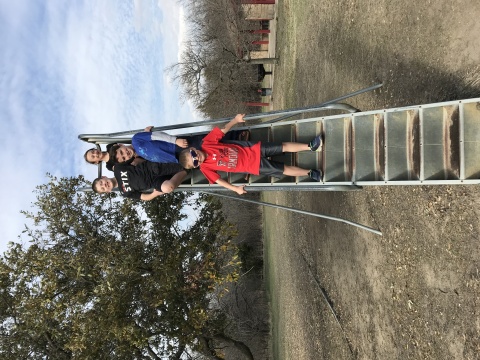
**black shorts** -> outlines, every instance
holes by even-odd
[[[279,178],[283,176],[284,170],[284,163],[272,160],[266,159],[269,157],[283,154],[283,145],[280,143],[270,142],[266,142],[261,144],[261,153],[259,174],[264,175],[271,176]]]
[[[282,143],[270,142],[262,142],[260,149],[260,163],[259,174],[262,175],[271,176],[279,178],[283,176],[284,170],[284,164],[280,162],[266,159],[269,157],[279,155],[283,153],[283,147]],[[239,145],[243,147],[251,147],[258,142],[243,141],[231,140],[225,140],[224,143],[231,143]]]

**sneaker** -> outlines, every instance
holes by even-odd
[[[311,141],[310,142],[308,145],[309,146],[311,151],[316,151],[322,148],[323,143],[322,136],[320,135],[318,135]]]
[[[321,170],[319,169],[311,169],[309,173],[308,174],[309,177],[314,180],[318,182],[321,182],[323,179],[323,174]]]

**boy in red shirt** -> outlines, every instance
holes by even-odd
[[[244,114],[239,114],[222,129],[214,128],[203,140],[201,151],[192,147],[181,152],[179,158],[180,163],[185,169],[199,168],[210,183],[216,183],[241,195],[245,193],[245,185],[235,186],[220,177],[217,171],[257,174],[279,177],[283,175],[292,176],[308,176],[317,181],[322,181],[323,174],[321,170],[313,169],[309,170],[266,159],[268,157],[278,155],[284,152],[315,151],[321,148],[322,144],[321,136],[317,136],[308,144],[290,142],[276,143],[254,143],[243,141],[231,141],[227,143],[219,143],[223,136],[237,123],[244,123]]]

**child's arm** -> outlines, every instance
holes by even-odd
[[[164,181],[161,186],[161,192],[166,194],[171,192],[175,190],[182,182],[187,175],[187,171],[183,169],[182,170],[178,172],[171,177],[171,179]],[[180,165],[178,164],[173,164],[176,165]]]
[[[163,195],[163,192],[159,191],[155,189],[154,190],[151,194],[142,193],[140,199],[144,201],[148,201],[153,199],[161,195]]]
[[[225,134],[235,125],[238,123],[243,123],[245,122],[244,118],[245,114],[237,114],[235,118],[233,119],[228,123],[225,126],[221,131]]]
[[[178,187],[185,177],[186,177],[187,173],[185,170],[183,170],[177,173],[169,180],[164,181],[161,186],[162,191],[161,191],[154,189],[152,193],[148,194],[144,193],[141,194],[141,200],[148,201],[153,199],[161,195],[172,192],[176,187]]]
[[[149,126],[145,128],[145,132],[150,132],[152,133],[151,138],[151,140],[162,141],[170,143],[174,143],[178,146],[182,148],[186,148],[188,147],[188,143],[186,139],[179,139],[176,137],[168,134],[164,132],[156,131],[152,132],[153,126]]]
[[[240,195],[247,193],[244,188],[245,188],[245,185],[237,186],[233,185],[226,181],[220,178],[216,182],[217,184],[222,186],[235,192]]]

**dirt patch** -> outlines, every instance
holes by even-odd
[[[273,321],[273,359],[382,359],[401,358],[424,359],[477,359],[480,352],[480,310],[479,186],[437,186],[433,187],[372,187],[353,192],[264,193],[264,200],[302,209],[341,217],[380,229],[383,233],[382,237],[342,224],[271,209],[265,211],[266,256]],[[480,6],[479,1],[349,1],[284,0],[278,5],[277,52],[281,63],[275,68],[274,100],[276,109],[316,104],[379,82],[384,82],[383,89],[348,100],[351,105],[367,110],[480,96],[480,47],[478,17]],[[338,315],[342,329],[335,320],[322,296],[320,287],[324,289]]]

